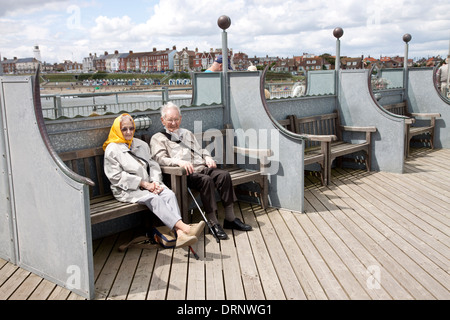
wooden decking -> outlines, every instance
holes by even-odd
[[[296,299],[372,299],[376,300],[395,299],[450,299],[450,184],[450,149],[430,150],[415,150],[407,161],[404,174],[334,169],[330,185],[323,188],[316,180],[305,187],[306,213],[297,213],[286,210],[271,209],[264,211],[258,206],[241,203],[236,205],[238,215],[255,229],[250,232],[229,232],[230,239],[219,244],[207,233],[194,247],[201,259],[197,260],[186,249],[166,250],[131,249],[119,253],[118,246],[132,239],[136,229],[95,241],[94,248],[96,299],[126,299],[130,300],[187,299],[213,300]],[[0,259],[0,300],[37,299],[80,299],[79,296]]]

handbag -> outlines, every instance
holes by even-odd
[[[152,240],[160,245],[165,248],[171,248],[175,247],[177,238],[176,237],[175,233],[169,227],[165,226],[160,226],[156,227],[153,227],[150,233],[150,237]]]

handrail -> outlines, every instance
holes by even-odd
[[[56,94],[45,94],[41,95],[41,97],[48,98],[57,96],[64,97],[68,97],[75,96],[80,97],[107,96],[119,94],[119,95],[123,94],[142,93],[163,92],[166,90],[164,89],[150,89],[148,90],[135,90],[121,91],[99,92],[76,93]],[[193,90],[193,86],[186,88],[167,88],[168,91],[182,91]]]
[[[40,66],[38,66],[34,80],[34,93],[33,91],[34,108],[36,119],[39,131],[45,145],[52,158],[57,165],[61,170],[61,171],[72,179],[80,183],[85,184],[90,186],[94,186],[96,184],[90,179],[79,175],[66,166],[64,162],[62,161],[53,148],[47,131],[43,116],[41,103],[40,92],[39,78]]]
[[[307,140],[307,137],[290,131],[286,129],[280,124],[278,122],[272,115],[269,110],[265,96],[264,87],[265,89],[265,79],[266,75],[269,65],[267,65],[262,73],[260,77],[260,94],[263,106],[265,111],[272,123],[278,131],[279,131],[284,135],[288,136],[296,140]]]

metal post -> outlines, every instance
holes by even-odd
[[[340,39],[343,35],[344,31],[341,27],[338,27],[333,30],[333,34],[336,38],[336,50],[335,71],[335,93],[338,99],[339,95],[339,82],[340,62]]]
[[[229,100],[228,75],[228,57],[227,40],[227,36],[226,29],[228,29],[231,24],[231,19],[225,15],[221,15],[218,20],[218,26],[223,30],[222,35],[222,101],[224,105],[224,123],[230,123],[231,121],[230,109]]]
[[[403,36],[403,40],[405,43],[404,63],[404,82],[404,95],[403,100],[406,100],[408,96],[408,51],[408,43],[411,39],[412,38],[410,34],[406,34]]]
[[[448,96],[450,79],[450,46],[450,39],[449,42],[449,52],[447,58],[446,65],[447,63],[447,81],[446,90],[444,90],[445,96],[446,98],[450,98]],[[440,81],[440,79],[437,80]]]
[[[54,98],[55,112],[55,119],[57,119],[63,115],[62,103],[60,94],[56,94]]]

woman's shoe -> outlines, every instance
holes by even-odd
[[[200,223],[195,224],[191,224],[190,226],[190,230],[187,234],[192,236],[196,236],[198,238],[202,232],[205,227],[206,223],[203,221],[198,222]]]
[[[176,245],[176,246],[174,247],[179,248],[187,246],[190,246],[196,243],[198,240],[196,236],[185,234],[187,233],[180,233],[182,234],[177,236]]]

